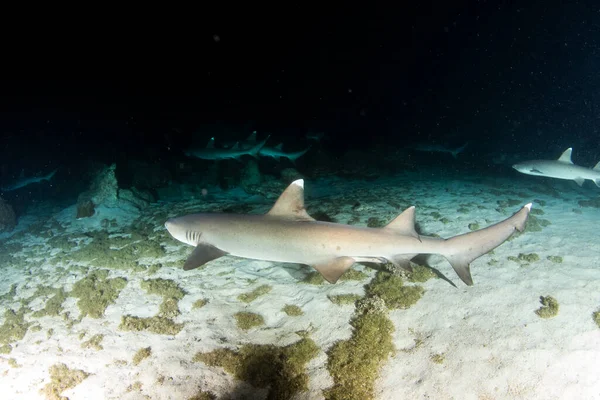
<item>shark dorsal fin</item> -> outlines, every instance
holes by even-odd
[[[256,139],[257,131],[253,131],[251,135],[250,134],[246,140],[248,142],[256,142]]]
[[[571,156],[572,150],[572,148],[569,148],[565,150],[559,158],[558,161],[572,164]]]
[[[304,179],[299,179],[292,182],[280,196],[271,209],[266,215],[287,219],[299,221],[315,221],[306,211],[304,207]]]
[[[404,211],[395,218],[384,227],[382,229],[392,230],[396,233],[417,238],[420,238],[414,227],[415,225],[415,207],[411,206]]]
[[[231,150],[238,150],[239,148],[239,142],[236,142],[231,148]]]
[[[593,170],[598,171],[600,171],[600,162],[598,162],[593,168]]]
[[[214,147],[214,141],[215,141],[214,137],[210,137],[212,138],[208,141],[206,148],[209,149],[215,148]]]
[[[283,143],[281,143],[274,147],[276,150],[280,150],[281,151],[283,147]]]

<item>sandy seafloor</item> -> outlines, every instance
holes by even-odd
[[[87,372],[90,376],[61,394],[71,399],[184,399],[206,390],[221,398],[260,399],[268,392],[237,380],[221,368],[191,361],[195,353],[250,343],[286,345],[300,340],[297,331],[308,330],[321,352],[306,365],[310,390],[295,396],[299,399],[320,399],[333,382],[326,368],[327,351],[336,341],[349,338],[354,305],[333,305],[327,295],[351,293],[363,294],[369,279],[320,285],[300,283],[311,271],[310,267],[225,257],[212,262],[205,268],[186,272],[181,267],[191,248],[172,239],[163,228],[164,218],[199,211],[221,210],[234,206],[254,212],[266,212],[274,200],[248,196],[238,189],[183,201],[157,203],[142,212],[101,207],[93,218],[75,220],[75,207],[64,209],[47,208],[22,218],[14,235],[25,246],[12,256],[22,262],[3,264],[0,279],[0,295],[14,291],[0,299],[0,324],[5,323],[4,310],[21,308],[20,300],[31,297],[39,284],[70,290],[85,274],[97,269],[110,269],[110,278],[125,277],[128,282],[101,318],[78,318],[77,298],[67,297],[58,316],[33,317],[51,296],[30,301],[23,321],[32,323],[22,339],[11,341],[12,352],[0,355],[0,397],[5,400],[46,398],[42,390],[50,380],[49,367],[58,363]],[[431,177],[426,174],[410,173],[374,181],[323,179],[306,181],[306,205],[309,212],[324,211],[337,222],[365,225],[371,216],[389,220],[410,205],[417,205],[417,222],[422,232],[448,237],[469,231],[468,224],[477,223],[482,227],[506,218],[532,200],[536,217],[550,222],[540,230],[525,232],[471,264],[475,286],[465,286],[442,256],[427,257],[427,263],[453,282],[435,278],[421,284],[426,292],[410,309],[390,311],[395,330],[392,338],[397,352],[386,361],[374,386],[377,399],[600,399],[600,330],[591,317],[600,307],[600,209],[580,202],[597,199],[600,190],[587,181],[583,189],[573,183],[528,177],[492,178]],[[50,258],[56,251],[45,245],[49,237],[37,237],[35,224],[41,222],[56,235],[81,239],[87,232],[101,229],[101,219],[117,219],[108,230],[112,238],[138,217],[155,227],[150,236],[161,242],[166,252],[161,259],[138,261],[142,265],[163,264],[151,274],[145,269],[125,270],[89,262],[89,269],[69,269],[67,252],[61,269]],[[185,325],[176,336],[118,329],[123,315],[151,317],[157,314],[162,297],[149,294],[139,286],[144,279],[172,279],[186,292],[174,321]],[[244,331],[238,328],[232,315],[239,311],[251,311],[263,315],[266,325]],[[552,295],[560,305],[559,314],[546,320],[535,314],[542,296]],[[248,304],[236,298],[264,284],[273,290]],[[281,311],[285,304],[299,305],[305,313],[296,318]],[[136,351],[151,346],[151,355],[136,366],[132,361]],[[509,260],[510,255],[537,253],[539,261],[530,262]],[[104,335],[99,349],[81,344],[98,334]],[[200,309],[191,306],[198,299],[207,299],[209,303]],[[354,265],[372,277],[376,270]]]

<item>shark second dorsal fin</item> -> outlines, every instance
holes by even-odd
[[[214,147],[214,141],[215,141],[214,137],[210,137],[212,138],[208,141],[206,148],[209,149],[213,149]]]
[[[572,148],[569,148],[565,150],[558,159],[558,161],[572,164],[571,156],[572,152]]]
[[[415,207],[411,206],[404,211],[395,218],[384,227],[381,229],[391,230],[399,234],[407,236],[411,236],[419,239],[419,236],[414,227],[415,225]]]
[[[304,179],[299,179],[292,182],[280,196],[271,209],[266,215],[298,221],[315,221],[306,211],[304,205]]]
[[[256,139],[257,131],[253,131],[248,137],[246,140],[248,142],[256,142]]]
[[[283,147],[283,143],[279,143],[278,145],[274,147],[277,150],[281,151]]]

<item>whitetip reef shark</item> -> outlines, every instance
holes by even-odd
[[[190,149],[184,152],[186,156],[209,160],[237,159],[245,155],[248,155],[256,158],[258,155],[260,150],[265,144],[269,137],[267,137],[262,141],[254,144],[252,147],[246,148],[241,147],[238,142],[229,148],[217,148],[214,144],[214,138],[211,138],[205,148]]]
[[[58,170],[58,167],[46,175],[40,176],[36,176],[25,178],[21,175],[19,179],[12,184],[0,187],[0,191],[5,192],[13,191],[35,183],[39,183],[43,181],[50,181],[55,174]]]
[[[459,154],[465,150],[469,143],[467,142],[461,146],[456,148],[450,148],[440,144],[433,143],[429,143],[423,142],[425,143],[419,143],[409,148],[417,151],[428,152],[436,152],[447,153],[452,154],[453,158],[457,158]]]
[[[572,161],[571,156],[572,152],[572,148],[567,148],[557,160],[532,160],[514,164],[513,168],[524,174],[554,178],[568,180],[573,180],[581,187],[585,180],[592,180],[600,188],[600,161],[591,169],[576,165]]]
[[[164,226],[174,238],[195,248],[184,264],[183,270],[191,270],[226,255],[267,261],[304,264],[312,266],[330,283],[334,283],[356,262],[390,263],[410,271],[410,260],[418,254],[441,254],[447,259],[463,282],[468,285],[473,284],[469,266],[472,261],[494,249],[510,237],[516,230],[523,231],[532,203],[527,204],[512,216],[494,225],[447,239],[419,235],[415,230],[415,207],[411,206],[382,228],[372,228],[317,221],[306,212],[304,205],[304,181],[300,179],[291,183],[278,199],[269,212],[264,215],[213,213],[192,214],[167,220]]]

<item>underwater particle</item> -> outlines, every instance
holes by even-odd
[[[559,310],[559,305],[557,301],[553,297],[549,296],[541,296],[540,299],[542,306],[537,310],[535,312],[539,317],[544,318],[549,318],[553,317],[557,315]]]
[[[248,330],[254,327],[260,326],[265,324],[264,318],[260,315],[255,313],[249,312],[239,312],[233,315],[235,319],[238,327],[243,330]]]
[[[600,310],[593,313],[592,312],[592,317],[597,326],[600,328]]]
[[[26,311],[26,307],[21,307],[17,313],[11,309],[6,309],[4,316],[4,322],[0,327],[0,344],[5,345],[21,340],[25,335],[32,324],[31,322],[25,322],[24,316]]]
[[[65,400],[66,398],[60,395],[63,391],[70,389],[76,386],[89,376],[90,374],[81,370],[73,369],[69,369],[64,363],[59,363],[50,367],[50,376],[51,382],[45,385],[45,387],[40,391],[50,400]]]
[[[300,316],[304,314],[304,313],[300,307],[295,305],[288,305],[286,304],[282,309],[282,311],[286,313],[289,316]]]
[[[480,225],[477,223],[471,223],[468,225],[468,229],[472,231],[478,230],[480,229]]]
[[[135,366],[139,365],[143,360],[151,356],[152,352],[150,347],[145,347],[147,348],[142,348],[137,351],[134,356],[132,361]]]
[[[121,317],[121,322],[119,326],[119,330],[130,331],[141,331],[146,330],[154,333],[168,335],[176,335],[183,329],[184,325],[183,323],[179,324],[168,318],[157,316],[146,318],[137,317],[129,315],[126,315]]]
[[[263,345],[247,344],[242,346],[236,351],[229,349],[218,349],[208,353],[199,353],[194,356],[193,361],[202,362],[209,366],[219,366],[239,380],[247,382],[257,388],[268,388],[267,399],[291,399],[298,393],[308,391],[308,376],[305,371],[306,364],[319,354],[320,348],[309,338],[302,338],[297,342],[284,347],[272,345]]]
[[[563,258],[560,256],[548,256],[547,259],[552,262],[558,264],[563,262]]]
[[[195,301],[192,306],[192,309],[199,309],[203,307],[209,303],[209,300],[207,299],[199,299]]]
[[[382,299],[389,309],[406,309],[413,305],[422,297],[424,290],[421,286],[414,285],[410,286],[404,286],[402,278],[397,275],[379,271],[374,278],[366,287],[367,296],[376,296]]]
[[[114,304],[122,289],[126,286],[127,282],[125,278],[120,277],[108,279],[109,271],[105,270],[96,270],[74,284],[70,296],[78,298],[77,304],[80,310],[82,317],[87,316],[94,318],[102,318],[106,309],[110,304]]]
[[[392,336],[394,329],[393,324],[387,316],[387,311],[377,311],[373,308],[369,308],[370,312],[362,312],[355,316],[350,323],[353,328],[351,339],[337,341],[327,352],[327,368],[334,381],[334,385],[323,392],[325,399],[330,400],[342,399],[347,400],[367,400],[375,398],[374,389],[374,384],[379,375],[380,367],[394,351]]]
[[[362,298],[362,296],[357,294],[342,294],[338,295],[329,295],[327,296],[329,300],[333,303],[337,305],[344,305],[353,304],[358,300]]]
[[[101,345],[102,339],[103,341],[104,335],[102,334],[97,334],[93,336],[89,339],[89,340],[81,344],[81,348],[93,348],[99,351],[103,349],[103,346]]]
[[[271,286],[265,284],[258,287],[252,291],[247,293],[241,294],[238,296],[238,300],[242,301],[246,303],[249,303],[253,301],[259,297],[264,295],[268,293],[272,290]]]

